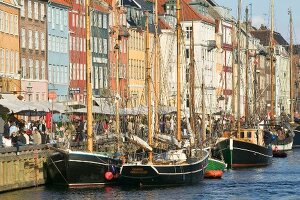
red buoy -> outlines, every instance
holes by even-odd
[[[113,179],[113,173],[109,171],[107,172],[105,172],[105,179],[110,181],[111,180]]]
[[[210,171],[206,171],[204,176],[206,177],[204,178],[221,178],[223,174],[223,171],[221,170],[208,170]]]

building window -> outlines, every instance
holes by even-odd
[[[60,17],[59,13],[59,9],[55,9],[56,15],[56,23],[58,26],[60,18],[58,17]]]
[[[5,61],[4,54],[4,49],[1,48],[0,51],[0,71],[3,72],[4,72],[4,59]]]
[[[38,2],[34,2],[34,10],[35,20],[39,20],[39,19],[38,12],[39,14],[38,9]]]
[[[45,61],[42,61],[41,72],[41,79],[44,80],[45,80]]]
[[[97,53],[98,53],[98,41],[96,37],[93,38],[94,46],[94,52]]]
[[[68,24],[68,17],[67,12],[64,12],[64,26],[67,26]]]
[[[86,52],[86,39],[84,39],[83,42],[83,47],[84,45],[83,51]]]
[[[32,38],[33,40],[32,35],[32,30],[30,30],[28,31],[28,35],[29,39],[28,37],[29,43],[29,49],[32,49],[32,41],[33,43]]]
[[[53,69],[51,63],[49,66],[48,75],[48,79],[49,83],[53,83],[53,77],[52,79]]]
[[[107,15],[105,13],[103,16],[103,28],[107,29]]]
[[[14,15],[14,34],[16,35],[20,34],[17,32],[19,32],[18,25],[18,16],[16,15]]]
[[[22,28],[21,31],[21,47],[24,48],[26,47],[26,36],[25,38],[26,34],[25,36],[26,32],[24,28]]]
[[[80,38],[80,50],[82,53],[83,49],[83,40],[84,39]]]
[[[21,65],[22,71],[21,75],[22,73],[22,78],[25,79],[26,77],[26,59],[24,58],[21,59]]]
[[[45,51],[45,34],[43,31],[41,34],[41,50],[44,51]]]
[[[15,62],[14,57],[15,55],[14,51],[11,50],[10,61],[11,66],[10,69],[10,73],[14,73],[15,71]]]
[[[10,28],[9,26],[10,32],[10,34],[14,34],[15,31],[14,26],[14,15],[10,14],[10,23],[9,24]]]
[[[0,30],[2,33],[3,29],[4,26],[2,25],[4,24],[4,20],[3,15],[4,17],[3,13],[4,15],[3,11],[0,10]]]
[[[21,13],[21,17],[25,17],[25,9],[24,0],[22,0],[20,2],[21,6],[21,10],[20,13],[21,11],[20,15]]]
[[[59,52],[60,48],[60,43],[59,45],[60,42],[59,37],[56,37],[56,52]]]
[[[80,80],[80,67],[78,62],[76,68],[77,68],[76,75],[76,80]]]
[[[30,18],[31,20],[32,16],[32,4],[31,0],[29,0],[28,3],[28,18]]]
[[[39,72],[39,60],[36,60],[35,63],[35,79],[38,80],[40,79]]]
[[[19,52],[16,51],[15,54],[15,73],[17,73],[19,69]]]
[[[98,13],[94,12],[93,19],[93,25],[96,26],[98,25],[97,18],[97,14]]]
[[[10,50],[6,49],[6,72],[9,73],[10,69]]]
[[[52,8],[50,7],[48,7],[48,22],[52,22]]]
[[[106,54],[107,54],[107,47],[108,43],[107,45],[107,39],[103,39],[103,53]]]
[[[39,94],[36,94],[36,101],[39,101]]]
[[[192,29],[192,27],[186,27],[186,39],[189,39],[191,35]]]
[[[98,18],[98,27],[101,28],[102,28],[102,15],[103,14],[99,13]]]
[[[86,69],[86,65],[84,63],[83,68],[83,70],[85,73]],[[83,78],[83,80],[86,80],[86,75],[84,72]]]
[[[75,27],[75,15],[76,14],[72,13],[72,26]]]
[[[29,59],[29,79],[33,79],[33,73],[34,75],[33,70],[33,60],[31,59]]]
[[[76,51],[76,46],[75,37],[72,37],[73,42],[72,40],[73,50]]]
[[[99,53],[102,53],[103,47],[102,42],[102,38],[98,38],[98,41],[99,45],[98,43],[99,47]]]
[[[59,18],[60,30],[63,31],[64,23],[62,10],[59,10]]]
[[[69,39],[69,47],[70,51],[73,50],[72,47],[72,36],[70,36]]]
[[[9,33],[9,18],[8,13],[5,13],[5,31],[3,32],[8,33]]]
[[[40,20],[43,21],[44,21],[45,13],[45,4],[42,4],[41,2],[40,7],[41,15]],[[50,13],[50,12],[49,11],[49,13]]]
[[[53,8],[51,8],[51,16],[52,14],[51,18],[52,16],[52,21],[51,26],[52,24],[52,29],[55,29],[55,13],[54,15],[55,9]]]
[[[78,15],[76,15],[75,18],[75,27],[78,27]]]
[[[39,35],[38,31],[35,31],[35,50],[39,50]]]

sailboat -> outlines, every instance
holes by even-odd
[[[238,48],[237,59],[238,63],[237,70],[237,78],[238,76],[237,85],[237,130],[224,131],[222,137],[219,138],[216,143],[216,148],[215,155],[219,157],[224,159],[229,168],[236,168],[253,167],[266,166],[271,162],[272,154],[271,142],[270,138],[271,136],[267,134],[262,130],[257,127],[250,127],[241,128],[240,115],[240,71],[241,65],[240,61],[241,29],[241,22],[240,18],[241,12],[241,0],[238,0]],[[247,19],[247,26],[248,24],[248,17]]]
[[[72,151],[69,149],[50,148],[55,152],[48,157],[46,162],[44,165],[44,172],[46,183],[52,183],[50,184],[65,186],[70,188],[85,187],[93,187],[110,184],[116,184],[118,177],[120,167],[122,163],[118,156],[114,154],[105,152],[93,152],[92,116],[92,95],[91,72],[91,54],[90,45],[87,45],[86,50],[87,61],[86,74],[87,108],[87,132],[88,136],[87,141],[87,151]],[[86,32],[87,30],[86,39],[86,43],[90,44],[90,22],[89,15],[86,14]],[[86,0],[86,13],[90,13],[89,6],[89,0]]]
[[[208,152],[201,149],[194,149],[190,150],[177,146],[176,147],[160,154],[154,155],[154,151],[150,149],[147,150],[147,154],[148,158],[144,158],[127,160],[122,166],[120,172],[120,182],[126,186],[130,185],[139,186],[160,186],[183,185],[196,183],[203,179],[204,175],[204,171],[207,165],[208,157]],[[180,97],[180,47],[181,29],[179,12],[180,8],[180,1],[177,0],[176,4],[177,10],[177,139],[180,143],[181,140],[180,115],[181,110]],[[146,22],[146,61],[147,73],[148,95],[148,144],[152,146],[153,135],[152,126],[151,94],[150,80],[151,76],[151,71],[149,60],[149,28],[148,26],[149,22],[148,13],[145,14],[147,15]],[[158,23],[157,7],[158,3],[157,0],[155,2],[155,23]],[[161,139],[167,139],[162,137]]]

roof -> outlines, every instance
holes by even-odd
[[[50,2],[55,4],[62,5],[67,7],[71,7],[72,3],[72,0],[50,0]]]
[[[166,21],[162,18],[158,18],[158,23],[160,28],[163,29],[171,29],[171,28]]]
[[[103,13],[107,13],[108,14],[109,13],[109,9],[104,7],[104,6],[101,5],[94,1],[91,3],[91,7],[97,10],[98,11],[102,12]]]
[[[261,28],[257,30],[251,31],[251,35],[252,33],[253,37],[258,38],[263,46],[269,46],[270,41],[270,37],[271,31],[264,26],[261,27]],[[288,45],[288,42],[284,39],[280,33],[274,31],[273,37],[274,39],[274,43],[285,46]]]
[[[181,3],[181,14],[180,12],[181,21],[202,21],[211,24],[215,24],[215,22],[213,18],[203,15],[198,12],[192,8],[193,7],[188,4],[192,1],[190,0],[182,0]],[[166,2],[167,4],[167,0],[158,0],[158,11],[159,15],[163,15],[166,13],[165,6]]]
[[[135,7],[139,8],[144,11],[151,11],[152,13],[153,9],[152,2],[144,0],[123,0],[123,5],[126,6]]]

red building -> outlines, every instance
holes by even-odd
[[[72,2],[72,6],[69,12],[69,25],[70,37],[69,41],[70,59],[70,84],[69,91],[70,99],[83,103],[85,102],[86,74],[85,76],[86,66],[86,35],[85,12],[85,0],[77,0]]]
[[[109,34],[109,59],[110,63],[109,70],[109,87],[111,93],[116,94],[116,61],[118,50],[119,52],[119,94],[121,98],[121,106],[125,106],[128,97],[127,90],[127,83],[128,53],[128,48],[127,43],[129,35],[126,26],[127,24],[125,11],[123,6],[116,9],[114,0],[106,2],[112,7],[112,9],[109,15],[109,29],[111,30]],[[119,42],[119,46],[116,46],[117,32],[119,32],[118,36]],[[119,19],[119,23],[115,22],[118,17]]]

